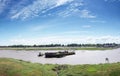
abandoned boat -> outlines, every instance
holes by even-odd
[[[64,51],[63,52],[61,51],[59,52],[46,52],[45,54],[45,58],[59,58],[69,55],[74,55],[75,53],[76,52],[72,52]]]

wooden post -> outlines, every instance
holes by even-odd
[[[109,63],[109,58],[105,58],[106,63]]]

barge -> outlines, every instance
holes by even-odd
[[[46,52],[45,54],[45,58],[59,58],[69,55],[74,55],[75,53],[76,52],[63,51],[64,52],[61,51],[59,52]]]

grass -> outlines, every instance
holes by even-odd
[[[7,58],[0,58],[0,76],[120,76],[120,63],[105,64],[91,65],[59,65],[45,64],[45,65],[37,63],[32,63],[20,60],[13,59]]]
[[[22,48],[24,47],[14,48],[7,47],[5,48],[0,48],[0,50],[107,50],[116,49],[114,48],[107,48],[93,47],[30,47]]]
[[[26,61],[12,59],[0,58],[0,76],[56,76],[56,73],[50,69],[54,67],[53,65],[45,65],[34,63],[35,64],[28,62],[24,62]]]

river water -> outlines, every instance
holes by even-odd
[[[95,64],[106,63],[108,62],[104,59],[107,58],[109,59],[109,63],[111,63],[120,62],[120,48],[118,49],[111,50],[107,50],[103,51],[104,50],[91,51],[86,50],[80,51],[75,51],[76,54],[74,55],[67,56],[60,58],[45,58],[44,56],[40,57],[38,57],[39,52],[46,53],[44,52],[49,52],[47,51],[33,51],[35,50],[31,51],[23,51],[7,50],[0,50],[0,58],[11,58],[18,59],[26,61],[29,61],[34,63],[35,61],[35,63],[50,64],[69,64],[73,65],[80,64]],[[50,50],[49,51],[50,53]]]

